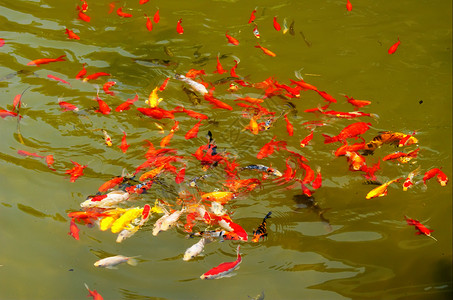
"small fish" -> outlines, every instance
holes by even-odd
[[[224,73],[228,72],[227,70],[223,69],[223,68],[220,62],[219,57],[219,53],[217,56],[217,62],[216,69],[213,73],[223,74]]]
[[[242,260],[241,256],[239,252],[240,250],[240,246],[238,246],[237,249],[237,257],[236,261],[232,262],[228,262],[222,263],[216,267],[213,268],[202,275],[199,277],[202,279],[216,279],[224,277],[233,271],[238,268]]]
[[[281,30],[281,26],[280,25],[277,21],[277,17],[275,16],[273,19],[273,25],[275,29],[275,30],[279,31]]]
[[[153,27],[153,25],[151,19],[145,14],[144,14],[147,20],[146,23],[146,27],[148,31],[152,31]]]
[[[74,220],[74,218],[72,218],[70,222],[70,232],[68,234],[72,236],[74,239],[79,240],[79,231],[80,231],[76,224]]]
[[[268,49],[261,46],[261,45],[258,44],[253,47],[258,48],[262,50],[264,54],[269,55],[267,56],[275,57],[276,55],[276,54]]]
[[[159,23],[160,19],[159,8],[154,15],[153,20],[155,24]]]
[[[245,170],[257,170],[263,172],[267,173],[265,174],[273,175],[279,177],[283,176],[282,175],[282,173],[276,169],[262,165],[257,165],[253,164],[255,165],[250,165],[240,168],[240,171]]]
[[[286,128],[289,135],[289,136],[293,136],[294,132],[293,126],[288,119],[287,114],[286,115],[285,113],[284,118],[286,122]]]
[[[260,38],[260,34],[258,30],[258,28],[256,25],[253,30],[253,33],[256,38]]]
[[[182,23],[182,19],[183,18],[179,19],[177,23],[176,30],[178,34],[183,34],[184,32],[184,30],[181,24]]]
[[[253,231],[253,237],[252,242],[258,242],[260,238],[263,238],[268,235],[267,234],[266,220],[269,218],[272,213],[273,212],[269,212],[263,219],[262,223],[259,225],[257,229]]]
[[[104,136],[105,144],[110,147],[111,145],[112,147],[112,140],[110,136],[109,135],[106,130],[102,129],[102,132]]]
[[[113,256],[102,259],[95,262],[94,265],[95,267],[99,267],[111,269],[116,269],[117,265],[125,262],[130,265],[135,267],[138,263],[135,257],[128,257],[121,255],[116,255],[118,256]]]
[[[191,139],[197,137],[199,130],[199,129],[201,125],[201,121],[200,121],[192,127],[185,135],[185,139]]]
[[[61,107],[63,111],[75,111],[75,112],[79,111],[78,107],[74,105],[64,101],[59,101],[58,103],[60,107]]]
[[[65,30],[65,34],[67,34],[69,39],[73,39],[80,40],[80,37],[73,32],[73,31],[66,28]]]
[[[137,93],[133,99],[128,99],[117,107],[116,106],[115,111],[120,112],[121,112],[125,110],[129,110],[131,105],[135,102],[138,101],[139,97]]]
[[[371,124],[371,123],[360,122],[356,122],[347,126],[336,136],[331,137],[325,134],[321,134],[324,136],[325,140],[324,142],[325,144],[340,141],[344,141],[348,138],[356,137],[357,136],[364,133],[370,128]]]
[[[117,205],[122,202],[126,201],[131,195],[127,192],[120,190],[116,190],[114,191],[107,193],[109,194],[99,196],[102,198],[97,201],[96,197],[88,197],[88,199],[79,205],[83,208],[92,208],[96,207],[101,208],[110,208]]]
[[[116,84],[117,83],[113,81],[109,81],[107,82],[103,85],[103,89],[106,94],[113,96],[116,94],[108,89]]]
[[[377,197],[381,197],[387,195],[387,189],[390,184],[400,181],[404,177],[400,177],[395,179],[394,179],[387,182],[379,186],[372,190],[366,195],[366,199],[371,199]]]
[[[62,55],[55,59],[44,58],[42,59],[38,59],[28,62],[27,65],[33,65],[38,66],[43,64],[47,64],[52,62],[65,61],[64,57],[66,57],[66,55]]]
[[[417,220],[408,218],[409,217],[405,216],[406,221],[408,225],[415,226],[415,229],[419,231],[416,232],[417,235],[421,235],[422,234],[427,236],[437,241],[432,235],[431,237],[431,232],[435,231],[434,230],[428,229]]]
[[[123,131],[123,136],[121,142],[121,143],[118,147],[123,151],[121,152],[126,153],[127,149],[131,146],[128,144],[127,145],[126,137],[126,133],[127,132]]]
[[[282,33],[285,34],[289,31],[289,29],[287,25],[287,21],[286,18],[284,18],[283,23],[283,28]]]
[[[124,18],[128,18],[132,17],[132,14],[126,13],[122,11],[123,7],[121,7],[117,9],[117,15]]]
[[[289,32],[293,37],[295,34],[294,25],[295,21],[293,20],[289,27]]]
[[[86,82],[90,80],[94,80],[102,76],[111,76],[111,74],[103,72],[99,72],[89,75],[82,80],[85,82]]]
[[[85,282],[85,287],[86,287],[89,293],[88,297],[92,297],[93,299],[94,300],[103,300],[103,297],[95,290],[90,290],[87,284]]]
[[[252,23],[255,19],[255,17],[256,19],[255,14],[257,10],[255,9],[254,9],[251,14],[249,19],[248,24]]]
[[[203,250],[206,243],[206,239],[203,237],[202,237],[199,242],[198,242],[190,247],[185,251],[183,259],[184,261],[188,261],[199,255]]]
[[[310,134],[307,135],[300,143],[300,145],[302,148],[306,146],[311,141],[313,137],[314,131],[311,131]]]
[[[90,22],[91,18],[82,11],[82,9],[80,9],[78,13],[78,18],[86,22]]]
[[[395,53],[397,49],[400,44],[400,40],[398,36],[398,41],[389,48],[388,51],[389,54],[393,54]]]
[[[408,189],[414,185],[413,178],[418,175],[420,170],[420,165],[418,168],[410,172],[407,177],[403,184],[403,191],[407,191]]]
[[[177,79],[186,83],[190,85],[194,90],[203,95],[208,94],[208,91],[204,85],[193,80],[183,75],[179,74],[175,74],[175,79]]]
[[[239,41],[235,38],[229,35],[228,34],[228,30],[225,34],[226,38],[227,38],[228,42],[234,45],[239,45]]]
[[[82,70],[78,72],[78,74],[74,77],[77,79],[81,79],[86,75],[87,71],[85,68],[86,63],[83,63],[82,68]]]
[[[65,171],[66,174],[70,174],[71,175],[70,182],[75,182],[79,177],[83,175],[83,169],[87,167],[87,165],[85,165],[83,166],[78,163],[71,160],[74,166],[72,169],[68,170]]]
[[[347,11],[352,11],[352,5],[350,1],[348,0],[347,1],[346,5]]]
[[[142,214],[143,210],[143,208],[135,207],[137,208],[130,208],[117,219],[114,221],[111,227],[111,232],[114,233],[118,233],[127,228],[127,229],[131,229],[130,224],[133,220],[137,219]]]

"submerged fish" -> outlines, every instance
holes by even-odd
[[[111,269],[116,269],[116,265],[126,262],[130,265],[132,266],[136,266],[138,262],[137,261],[134,257],[127,257],[122,255],[119,255],[115,256],[109,257],[96,261],[94,264],[95,267],[99,267]]]

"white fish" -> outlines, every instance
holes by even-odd
[[[188,248],[185,252],[183,259],[185,261],[187,261],[199,255],[203,250],[206,243],[206,242],[205,238],[201,238],[200,241]]]
[[[127,257],[122,255],[119,255],[115,256],[109,257],[96,261],[94,264],[95,267],[101,267],[111,269],[116,269],[116,267],[115,266],[122,263],[127,262],[127,264],[134,266],[136,266],[138,262],[137,261],[134,257]]]
[[[108,196],[99,201],[92,201],[92,197],[88,198],[88,199],[79,205],[83,208],[90,208],[94,207],[105,208],[110,208],[122,202],[127,200],[130,196],[130,194],[121,190],[116,190],[118,191],[113,191],[105,195]]]
[[[169,229],[175,222],[177,222],[183,212],[185,212],[185,209],[181,209],[180,211],[176,211],[166,217],[162,222],[161,226],[160,231],[165,231]]]
[[[116,241],[118,243],[120,243],[126,239],[132,236],[137,232],[140,227],[141,226],[136,226],[130,225],[131,228],[125,229],[122,230],[118,235]]]
[[[211,204],[211,210],[214,214],[218,216],[222,216],[226,214],[226,210],[224,209],[223,205],[215,201],[212,201]]]
[[[161,230],[161,228],[163,221],[171,214],[165,213],[165,215],[159,218],[155,223],[153,229],[153,233],[152,231],[153,236],[157,236],[157,235]]]
[[[179,74],[175,74],[175,78],[186,83],[190,85],[194,90],[203,95],[208,94],[208,91],[204,85],[193,80],[183,75]]]

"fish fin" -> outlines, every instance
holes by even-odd
[[[131,265],[132,266],[137,266],[138,262],[136,258],[135,260],[135,257],[132,257],[127,260],[127,264]]]

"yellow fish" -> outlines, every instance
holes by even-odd
[[[395,179],[387,182],[379,186],[372,190],[366,195],[366,199],[370,199],[372,198],[379,197],[387,195],[387,189],[390,184],[400,181],[400,180],[404,178],[402,177]]]
[[[111,227],[111,232],[114,233],[118,233],[127,227],[132,227],[131,222],[142,214],[143,208],[135,207],[137,208],[132,208],[127,210],[124,214],[113,223]]]
[[[157,92],[159,88],[160,87],[156,87],[151,93],[150,92],[149,99],[145,101],[146,104],[150,104],[148,105],[152,108],[156,108],[163,99],[158,97]]]
[[[112,225],[120,216],[122,214],[126,211],[126,209],[118,208],[115,209],[110,211],[109,211],[107,216],[101,219],[100,223],[100,227],[101,231],[104,231],[110,228]]]

